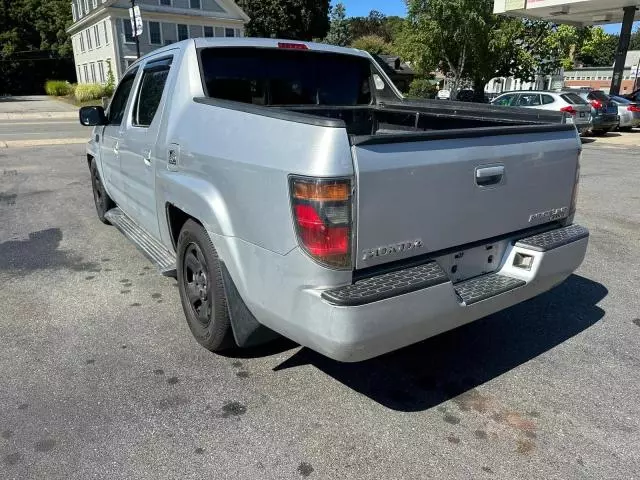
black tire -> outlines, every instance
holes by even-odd
[[[221,266],[217,253],[205,229],[193,220],[188,220],[180,232],[177,248],[177,278],[181,300],[188,326],[198,343],[208,350],[214,352],[223,351],[236,345],[233,338],[226,296],[224,289]]]
[[[598,129],[593,129],[592,131],[592,135],[595,136],[604,136],[607,132],[608,134],[608,130]]]
[[[90,170],[92,185],[94,200],[98,217],[102,223],[110,225],[110,222],[105,218],[105,214],[110,210],[116,207],[116,205],[106,192],[98,171],[95,159],[91,159]]]
[[[630,132],[632,131],[632,127],[619,127],[619,131],[622,132]]]

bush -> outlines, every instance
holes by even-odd
[[[98,100],[105,96],[109,96],[106,91],[107,90],[105,86],[101,84],[79,84],[75,89],[75,97],[78,102],[82,102],[94,100]]]
[[[371,54],[379,55],[383,54],[392,54],[392,45],[385,41],[382,37],[375,35],[367,35],[359,38],[353,41],[351,46],[354,48],[366,51]]]
[[[419,98],[434,98],[437,92],[436,84],[435,86],[431,80],[421,78],[415,78],[412,82],[409,88],[408,97]]]
[[[72,91],[72,86],[69,82],[60,80],[47,80],[45,84],[45,91],[47,95],[52,96],[64,96],[69,95]]]

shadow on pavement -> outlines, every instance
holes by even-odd
[[[559,345],[597,323],[606,313],[596,305],[609,293],[603,285],[573,274],[566,282],[551,291],[517,306],[387,355],[357,364],[338,363],[308,349],[304,348],[274,369],[275,371],[310,364],[352,389],[391,409],[408,412],[428,409],[495,378]]]
[[[587,144],[592,143],[598,141],[594,138],[584,137],[581,138],[583,144]]]

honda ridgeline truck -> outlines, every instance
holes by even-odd
[[[169,276],[176,276],[187,322],[197,341],[211,351],[263,342],[278,333],[338,361],[361,361],[412,344],[532,298],[565,280],[584,260],[589,231],[573,223],[578,185],[581,144],[576,128],[559,113],[437,101],[410,101],[403,98],[378,64],[366,52],[324,45],[268,39],[190,39],[154,51],[127,68],[106,111],[96,106],[80,110],[81,124],[94,127],[87,154],[98,218],[117,227]]]

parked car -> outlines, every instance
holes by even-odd
[[[504,309],[545,292],[565,280],[583,262],[590,233],[573,222],[578,188],[581,146],[575,129],[560,112],[498,109],[487,105],[405,100],[368,53],[329,45],[266,39],[207,39],[187,40],[160,48],[137,61],[125,71],[107,111],[97,106],[80,109],[81,124],[94,127],[87,152],[98,218],[117,227],[157,264],[162,273],[175,277],[189,328],[200,344],[211,351],[260,343],[277,333],[339,361],[360,361],[409,345]]]
[[[638,89],[633,92],[629,94],[623,95],[623,97],[634,102],[640,103],[640,89]]]
[[[538,91],[518,91],[504,93],[494,99],[491,103],[492,105],[531,108],[536,109],[565,112],[569,117],[581,134],[591,130],[592,126],[591,119],[591,107],[588,102],[573,92],[565,91],[558,92]]]
[[[618,107],[620,120],[619,125],[619,130],[624,131],[629,131],[633,128],[640,127],[640,105],[622,97],[616,96],[611,96],[612,99]]]
[[[603,135],[617,128],[619,123],[618,107],[607,94],[600,90],[574,90],[575,93],[591,104],[592,122],[593,123],[592,132],[595,135]]]

